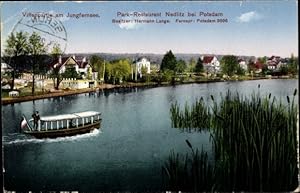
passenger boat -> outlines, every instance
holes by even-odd
[[[66,114],[51,116],[41,116],[38,122],[37,126],[34,127],[34,119],[30,119],[28,122],[24,114],[21,123],[21,128],[24,133],[35,137],[36,138],[52,138],[68,136],[87,133],[95,129],[99,129],[101,125],[102,120],[100,116],[101,114],[100,112],[92,111],[87,111],[81,112],[76,113]]]

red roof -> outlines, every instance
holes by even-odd
[[[263,65],[260,61],[257,61],[255,64],[255,68],[258,69],[262,69]]]
[[[211,63],[214,57],[215,56],[204,56],[203,59],[203,64],[207,64]]]

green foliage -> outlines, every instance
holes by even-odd
[[[180,59],[179,61],[178,59],[178,63],[177,61],[176,66],[174,70],[178,73],[183,73],[187,67],[185,61]]]
[[[126,59],[122,59],[122,60],[113,61],[112,63],[108,63],[107,66],[107,75],[109,80],[113,82],[113,84],[116,84],[116,81],[120,82],[127,79],[129,76],[131,72],[130,63],[130,61]]]
[[[195,69],[195,72],[199,73],[204,72],[204,69],[203,62],[199,56]]]
[[[262,74],[266,75],[271,74],[271,72],[268,68],[267,64],[264,64],[262,68]]]
[[[60,44],[56,43],[55,43],[52,48],[51,53],[51,55],[55,57],[56,58],[63,53],[63,52],[60,47]]]
[[[166,70],[162,73],[162,77],[161,81],[164,82],[171,82],[173,74],[173,71],[166,69],[168,70]]]
[[[191,107],[186,106],[182,111],[176,103],[172,105],[170,110],[172,123],[173,127],[195,129],[200,131],[208,129],[211,133],[214,151],[214,176],[212,180],[214,183],[214,190],[221,191],[288,191],[297,187],[297,161],[296,157],[297,153],[296,128],[297,118],[297,106],[295,102],[297,91],[296,89],[291,100],[287,95],[287,103],[283,105],[282,101],[277,101],[275,97],[272,98],[270,93],[267,97],[261,97],[260,94],[254,94],[249,98],[244,98],[237,93],[233,94],[228,91],[224,97],[222,95],[220,102],[216,102],[212,95],[211,98],[213,103],[212,106],[204,103],[202,98]],[[192,180],[192,177],[187,180]]]
[[[213,185],[214,171],[212,166],[209,162],[207,153],[203,151],[203,148],[200,153],[198,149],[194,150],[188,140],[186,141],[191,150],[191,154],[183,157],[178,154],[175,154],[173,150],[163,168],[163,173],[166,178],[166,190],[179,191],[177,190],[186,191],[191,191],[195,192],[199,191],[203,192],[204,191],[210,191],[213,189]]]
[[[256,70],[254,61],[250,60],[248,64],[248,72],[251,73],[251,71],[254,72]]]
[[[93,70],[97,72],[98,72],[98,76],[99,80],[101,78],[105,78],[103,77],[105,72],[104,73],[105,69],[105,63],[104,59],[101,58],[101,57],[94,55],[92,57],[91,55],[90,62],[91,65]]]
[[[4,55],[10,57],[10,62],[8,63],[13,69],[11,77],[12,77],[11,86],[12,91],[14,87],[14,81],[17,73],[16,70],[17,65],[20,65],[22,61],[20,61],[19,56],[27,54],[28,50],[28,33],[21,31],[20,32],[12,33],[9,35],[7,41],[6,39],[6,43],[4,51]]]
[[[28,43],[28,51],[29,55],[37,56],[40,55],[45,54],[47,50],[47,47],[39,34],[35,32],[34,32],[29,36]]]
[[[228,75],[231,76],[236,73],[236,72],[238,68],[238,61],[236,56],[232,55],[225,55],[227,56],[223,56],[222,60],[221,58],[221,63],[222,71],[223,73]]]
[[[64,78],[80,78],[80,74],[77,73],[75,68],[66,68],[65,72],[61,74],[63,75],[60,75]]]
[[[59,89],[59,85],[63,79],[63,75],[61,73],[60,75],[60,70],[57,66],[57,68],[53,68],[50,75],[50,78],[54,79],[53,80],[54,89],[58,90]]]
[[[283,65],[281,66],[280,66],[279,70],[282,76],[283,75],[287,75],[289,70],[287,66]]]
[[[298,57],[294,57],[293,53],[292,55],[291,53],[291,57],[288,63],[288,72],[292,74],[298,74],[298,69],[299,69],[298,65],[299,67],[298,61]]]
[[[172,52],[171,50],[167,52],[164,56],[161,63],[160,69],[163,73],[166,70],[175,70],[176,66],[177,63],[176,58]]]
[[[188,72],[194,72],[195,71],[196,63],[195,59],[193,58],[192,57],[189,61]]]
[[[245,70],[238,65],[236,72],[237,75],[245,75]]]
[[[21,31],[20,32],[12,33],[9,35],[7,40],[6,41],[5,50],[4,48],[4,53],[6,56],[15,57],[22,55],[25,55],[28,51],[28,33]]]
[[[32,70],[33,74],[32,79],[33,84],[32,85],[32,93],[34,96],[35,88],[35,74],[41,73],[40,72],[40,64],[42,60],[42,55],[46,53],[48,48],[46,44],[44,42],[42,38],[38,33],[34,32],[29,36],[28,40],[28,44],[27,46],[28,50],[28,54],[32,56],[33,57],[32,66]]]

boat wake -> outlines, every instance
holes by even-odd
[[[18,144],[31,143],[49,143],[58,142],[71,141],[75,141],[84,139],[96,136],[101,133],[102,133],[101,129],[95,129],[88,133],[71,136],[54,138],[52,139],[48,138],[42,139],[37,139],[27,135],[23,134],[16,133],[7,135],[2,137],[2,141],[4,145]]]

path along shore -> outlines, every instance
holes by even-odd
[[[135,84],[117,85],[107,84],[103,84],[94,88],[90,88],[71,90],[55,90],[49,93],[39,94],[27,96],[13,97],[1,98],[1,101],[2,105],[12,104],[17,103],[36,100],[42,99],[59,97],[64,96],[75,95],[84,93],[88,93],[95,92],[98,90],[108,90],[117,88],[128,87],[139,87],[144,86],[146,85]]]
[[[96,92],[100,90],[109,90],[123,88],[147,87],[152,87],[165,86],[172,85],[169,83],[162,83],[160,84],[151,82],[149,83],[128,83],[119,85],[107,84],[102,84],[94,88],[90,88],[71,90],[53,90],[53,91],[49,93],[39,94],[27,96],[11,97],[1,98],[1,101],[2,105],[12,104],[17,103],[36,100],[50,98],[60,97],[64,96],[75,95],[85,93],[89,93]],[[216,82],[219,80],[208,80],[204,81],[197,81],[180,83],[180,84],[197,83],[201,83]]]
[[[41,94],[27,96],[13,97],[1,98],[1,101],[2,105],[12,104],[17,103],[36,100],[50,98],[65,96],[71,95],[75,95],[84,93],[88,93],[95,92],[101,90],[109,90],[121,88],[125,88],[146,87],[151,87],[168,86],[172,84],[168,83],[162,83],[160,84],[151,82],[149,83],[129,83],[118,85],[106,84],[102,84],[94,88],[89,88],[73,90],[58,90],[53,92]],[[184,84],[199,83],[203,83],[222,82],[226,80],[217,79],[213,79],[211,80],[190,81],[186,82],[178,83],[175,84],[177,85]],[[255,79],[251,79],[249,80],[267,79],[265,78],[256,78]]]

